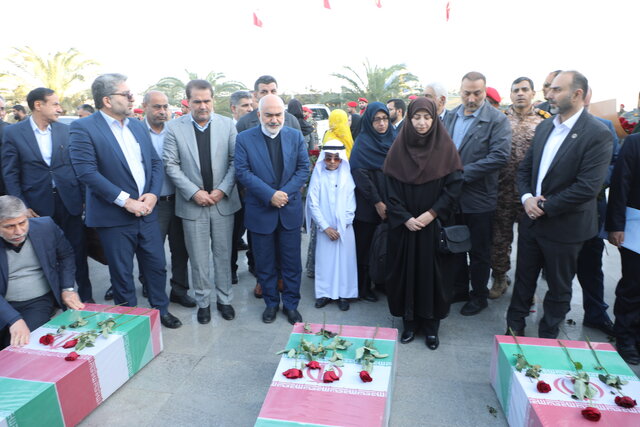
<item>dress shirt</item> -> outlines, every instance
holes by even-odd
[[[52,146],[51,124],[48,125],[45,131],[40,130],[34,120],[30,115],[29,120],[32,128],[42,156],[45,163],[49,166],[51,165],[52,151],[53,151]],[[52,178],[52,187],[55,187],[55,184]]]
[[[117,141],[123,153],[128,166],[136,183],[138,190],[138,195],[142,196],[146,182],[146,178],[142,160],[142,156],[140,146],[134,135],[128,127],[129,118],[125,118],[124,125],[118,120],[100,111],[102,115]],[[123,207],[126,201],[131,195],[122,191],[114,202]]]
[[[582,107],[581,109],[561,124],[559,115],[556,115],[553,120],[554,128],[550,134],[545,144],[540,162],[538,176],[536,186],[536,195],[541,195],[542,191],[541,189],[542,183],[550,166],[563,142],[566,138],[584,110]],[[521,197],[522,204],[529,198],[534,196],[530,193],[527,193]]]
[[[475,111],[470,115],[464,115],[464,106],[460,107],[457,112],[458,118],[455,123],[452,138],[456,148],[460,149],[459,148],[463,140],[471,125],[475,120],[479,114],[480,110],[486,105],[485,101],[482,106]]]
[[[404,119],[405,118],[401,119],[398,123],[393,125],[394,129],[397,129],[400,125]]]
[[[207,122],[204,126],[202,126],[196,122],[191,114],[190,115],[191,120],[196,128],[202,132],[203,132],[207,129],[210,124],[212,120],[212,115]]]
[[[145,124],[149,130],[152,143],[158,155],[162,158],[164,140],[167,130],[164,124],[162,129],[159,133],[155,132],[146,119],[145,120]],[[160,196],[167,196],[175,194],[175,187],[173,183],[169,177],[165,174],[161,191]]]

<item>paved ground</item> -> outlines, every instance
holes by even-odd
[[[163,329],[164,351],[90,415],[81,426],[253,426],[280,358],[273,353],[284,347],[292,328],[281,311],[275,323],[267,325],[261,322],[264,301],[253,298],[252,292],[255,281],[242,263],[239,272],[240,283],[235,288],[236,319],[230,322],[223,320],[214,309],[211,324],[198,325],[195,310],[171,304],[170,311],[181,319],[185,326],[176,330]],[[437,351],[427,350],[422,335],[408,345],[399,345],[397,373],[391,408],[391,426],[504,426],[506,421],[489,381],[489,367],[494,335],[505,332],[505,315],[511,293],[511,288],[501,299],[489,302],[489,308],[471,318],[458,314],[462,303],[453,304],[450,316],[442,322],[440,334],[441,344]],[[334,303],[320,310],[314,308],[313,281],[305,277],[302,284],[302,300],[299,308],[305,321],[322,323],[324,311],[330,323],[402,328],[401,322],[389,315],[384,297],[377,303],[355,302],[348,312],[340,312]],[[582,327],[582,299],[579,285],[574,281],[574,296],[568,317],[577,323],[563,326],[560,338],[583,340],[586,334],[593,341],[607,341],[600,331]],[[615,285],[620,275],[619,255],[615,248],[608,246],[604,256],[606,281],[605,286],[606,301],[613,306]],[[108,285],[107,267],[91,262],[90,267],[97,303],[104,303],[102,297]],[[537,304],[529,319],[528,336],[535,336],[541,304]],[[547,284],[540,280],[537,298],[541,302]],[[489,413],[488,406],[498,409],[497,418]],[[303,235],[303,253],[306,254],[306,235]],[[139,293],[140,303],[148,303]],[[640,368],[633,369],[639,375]]]

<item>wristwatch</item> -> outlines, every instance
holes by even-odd
[[[542,200],[538,200],[537,203],[537,207],[542,210],[544,211],[544,201]]]
[[[75,288],[74,287],[70,287],[68,288],[63,288],[62,291],[65,292],[75,292]]]

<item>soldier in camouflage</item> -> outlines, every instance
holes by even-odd
[[[510,283],[510,279],[506,275],[510,268],[511,247],[513,239],[513,225],[524,211],[517,188],[516,178],[518,167],[530,146],[536,128],[539,123],[550,116],[547,112],[533,107],[533,98],[535,94],[533,81],[526,77],[520,77],[512,83],[510,95],[512,103],[505,112],[511,125],[512,131],[512,142],[510,159],[500,173],[498,187],[498,200],[493,225],[493,244],[491,256],[493,283],[489,293],[489,298],[494,299],[499,298],[506,290]]]

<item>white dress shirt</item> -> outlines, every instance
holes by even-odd
[[[126,118],[123,125],[120,121],[100,111],[107,123],[118,143],[123,153],[128,166],[136,183],[138,190],[138,195],[142,196],[146,182],[146,178],[142,158],[140,146],[134,135],[128,127],[129,119]],[[120,206],[124,206],[125,201],[131,196],[124,191],[122,191],[114,202]]]
[[[554,128],[550,134],[544,147],[540,163],[536,187],[536,196],[542,195],[542,183],[559,149],[584,110],[582,107],[581,109],[561,124],[559,115],[556,115],[553,120]],[[523,195],[521,201],[523,203],[529,198],[534,196],[530,193]]]
[[[30,115],[29,120],[32,128],[41,154],[43,159],[48,166],[52,165],[51,164],[52,152],[52,143],[51,125],[48,125],[45,131],[41,131],[31,116]],[[55,188],[55,184],[52,178],[52,187]]]

